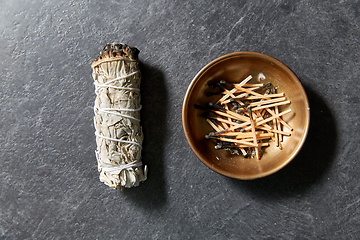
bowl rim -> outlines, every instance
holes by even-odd
[[[277,172],[283,168],[292,161],[302,148],[307,137],[309,129],[310,123],[310,108],[307,95],[305,90],[301,82],[293,71],[289,67],[279,60],[273,57],[263,53],[248,51],[239,51],[226,54],[215,59],[210,62],[203,67],[194,77],[189,85],[184,98],[182,108],[182,123],[183,131],[185,135],[187,141],[192,151],[201,162],[206,166],[215,172],[224,176],[237,179],[244,180],[250,180],[265,177]],[[298,82],[304,95],[305,106],[307,110],[306,115],[306,126],[304,134],[298,147],[289,158],[289,159],[282,164],[273,169],[269,171],[260,173],[251,177],[239,177],[234,174],[227,173],[226,171],[220,171],[212,167],[209,163],[202,159],[201,155],[195,149],[194,143],[191,140],[189,134],[186,130],[187,118],[186,120],[187,111],[186,107],[192,91],[195,85],[203,74],[214,65],[221,61],[225,60],[229,58],[240,56],[245,56],[250,55],[254,57],[262,58],[275,63],[284,69],[291,77],[293,79]]]

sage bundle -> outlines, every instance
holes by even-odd
[[[94,107],[94,122],[97,147],[95,152],[100,174],[100,181],[113,188],[122,187],[129,188],[140,185],[138,183],[147,179],[147,166],[142,167],[141,154],[142,148],[143,134],[140,122],[141,99],[140,92],[141,75],[138,58],[139,49],[123,44],[106,44],[96,59],[92,63],[93,75],[96,97]]]

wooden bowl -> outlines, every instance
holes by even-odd
[[[303,145],[309,129],[310,111],[306,94],[302,85],[296,76],[285,64],[274,58],[264,54],[253,52],[234,52],[215,59],[204,67],[194,78],[188,88],[183,102],[182,117],[183,129],[187,140],[192,150],[195,154],[207,167],[220,174],[233,178],[245,180],[260,178],[276,172],[288,164],[297,154]],[[270,146],[266,147],[263,154],[259,160],[255,158],[245,158],[240,155],[234,155],[225,150],[216,150],[214,141],[205,139],[205,135],[212,131],[211,127],[203,116],[203,110],[195,108],[195,104],[205,106],[209,101],[216,102],[220,96],[209,97],[205,94],[212,90],[208,85],[223,80],[233,83],[239,83],[249,75],[253,75],[253,79],[248,83],[257,83],[259,73],[263,73],[266,78],[263,83],[271,82],[273,86],[278,87],[278,92],[284,92],[291,104],[281,108],[281,111],[291,108],[291,113],[283,116],[283,118],[293,129],[290,137],[284,137],[283,146],[282,150],[275,146],[275,142],[270,142]]]

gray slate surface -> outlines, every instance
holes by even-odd
[[[0,144],[0,239],[318,239],[354,239],[360,235],[359,130],[358,117],[360,113],[359,100],[360,48],[360,1],[192,1],[187,3],[166,0],[132,1],[109,0],[105,1],[25,1],[2,1],[0,12],[0,74]],[[256,51],[270,55],[284,62],[296,73],[306,89],[311,107],[311,125],[307,140],[300,154],[286,167],[274,175],[254,181],[240,181],[224,177],[211,171],[197,159],[186,142],[181,125],[181,107],[186,90],[195,74],[211,60],[233,51]],[[110,188],[99,182],[95,154],[95,143],[92,108],[95,97],[90,64],[104,44],[109,42],[122,42],[139,48],[143,74],[142,91],[142,123],[145,136],[142,161],[149,166],[149,179],[139,187],[121,192]]]

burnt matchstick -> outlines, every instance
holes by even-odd
[[[247,110],[249,114],[251,126],[251,130],[253,134],[253,142],[255,146],[256,159],[257,157],[258,161],[260,159],[259,156],[259,150],[258,145],[257,138],[255,130],[255,125],[254,120],[252,115],[253,115],[250,105],[247,109]]]
[[[277,140],[277,146],[281,149],[282,149],[282,145],[281,143],[283,140],[283,135],[279,134],[276,133],[276,138],[277,136],[276,142]],[[283,121],[280,117],[279,118],[275,120],[276,127],[275,128],[280,130],[282,129],[281,126],[281,121]],[[275,112],[278,116],[279,113],[279,109],[278,106],[275,106]],[[279,120],[280,119],[282,120]]]
[[[228,85],[226,86],[234,87],[234,85],[233,84],[228,82],[224,80],[220,80],[219,83],[223,85]]]
[[[232,143],[226,142],[218,142],[216,146],[215,144],[215,149],[219,149],[234,148],[238,148],[238,146]]]
[[[234,109],[235,111],[242,108],[246,108],[250,105],[247,103],[246,104],[242,104],[242,105],[237,104],[237,105],[233,107],[233,111]]]
[[[269,82],[264,85],[254,89],[251,91],[257,91],[270,87],[272,84]]]
[[[265,93],[265,95],[251,96],[248,95],[248,96],[241,98],[245,100],[249,100],[266,99],[264,98],[268,99],[278,97],[284,97],[284,93],[274,94],[269,94]],[[235,98],[234,100],[236,100]]]
[[[217,121],[213,121],[209,119],[206,119],[206,120],[208,123],[216,132],[223,131],[224,129],[215,122]]]
[[[211,119],[211,120],[216,122],[216,117],[211,115],[212,111],[207,111],[203,113],[202,116],[206,118]]]
[[[283,120],[281,120],[283,119],[279,117],[277,118],[278,122],[279,122],[286,127],[291,131],[293,131],[293,128],[287,123]],[[280,113],[276,113],[276,111],[277,106],[275,106],[275,114],[274,111],[269,108],[266,108],[266,111],[270,113],[272,116],[279,115]],[[279,110],[277,110],[277,112],[279,112]]]
[[[205,135],[205,139],[216,139],[216,137],[208,136],[210,135]]]
[[[261,106],[266,104],[273,103],[282,102],[286,100],[286,98],[284,97],[278,97],[280,98],[275,98],[267,100],[262,100],[254,102],[253,101],[250,105],[251,107],[256,106]]]
[[[224,92],[231,97],[235,97],[235,95],[233,94],[234,93],[228,90],[222,85],[219,83],[217,83],[217,84],[223,92]]]
[[[264,146],[268,146],[268,143],[262,143],[260,144],[256,143],[256,144],[250,141],[244,140],[240,140],[232,138],[220,137],[215,139],[225,142],[228,142],[235,143],[242,147],[258,147],[260,145]],[[211,138],[210,136],[209,138]]]
[[[217,120],[210,116],[207,116],[207,119],[213,123],[213,124],[218,125],[218,122],[216,121]]]
[[[238,108],[239,104],[235,101],[230,101],[230,102],[233,106],[233,110],[235,110]],[[235,107],[236,109],[234,109]]]
[[[240,94],[236,96],[226,100],[222,101],[221,104],[226,104],[230,102],[242,100],[243,99],[249,97],[249,94],[247,93],[243,93],[241,94]]]
[[[246,122],[250,119],[246,116],[241,115],[237,113],[230,111],[213,111],[217,114],[221,116],[228,117],[232,118],[236,120],[240,120]]]
[[[226,112],[227,110],[226,109],[222,107],[217,104],[211,103],[213,102],[208,102],[208,105],[210,108],[214,108],[221,111]]]
[[[247,151],[243,148],[239,147],[236,145],[230,144],[226,144],[226,146],[223,142],[219,142],[216,146],[215,144],[215,149],[219,150],[222,149],[230,151],[232,154],[236,154],[240,155],[240,154],[245,158],[247,158],[249,155]]]
[[[241,87],[242,86],[252,79],[252,76],[250,75],[246,78],[240,83],[236,85],[233,86],[237,86]],[[218,102],[220,102],[220,103],[226,100],[229,96],[229,94],[225,94]],[[234,93],[238,90],[234,87],[231,91],[230,89],[230,93]]]
[[[220,89],[224,91],[227,90],[223,85],[224,84],[221,84],[222,81],[219,82],[215,84],[220,88]]]
[[[230,139],[234,139],[235,141],[236,137],[232,136],[219,136],[212,134],[207,134],[209,135],[205,135],[205,139],[211,139],[222,140],[226,138]]]
[[[216,136],[215,133],[216,132],[211,132],[207,135],[209,136],[213,137],[211,136]]]
[[[261,109],[273,107],[277,106],[286,105],[292,103],[288,100],[284,101],[283,101],[271,104],[261,106],[257,107],[256,107],[252,110],[256,111],[254,110],[259,110]]]

